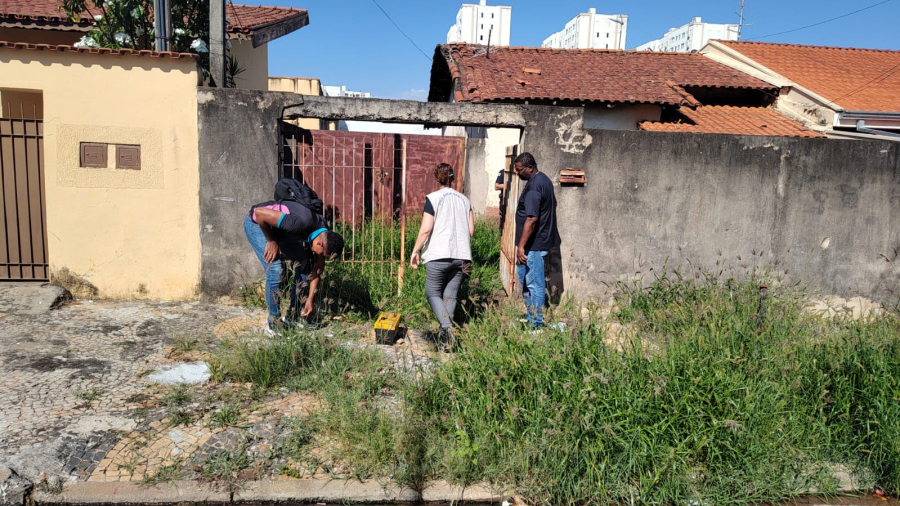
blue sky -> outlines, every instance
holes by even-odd
[[[428,59],[394,27],[372,0],[259,0],[267,4],[308,9],[310,25],[269,44],[269,74],[275,76],[319,77],[326,85],[345,85],[352,90],[367,91],[380,98],[426,99],[433,51],[436,44],[443,43],[462,2],[455,0],[377,0],[380,5],[427,55]],[[765,36],[810,25],[879,3],[885,0],[746,0],[743,39],[788,43],[900,50],[900,31],[896,28],[900,17],[900,0],[891,0],[861,12],[814,27],[771,37]],[[669,28],[682,25],[697,15],[712,23],[737,23],[740,0],[610,0],[603,2],[577,0],[488,0],[488,5],[512,5],[511,46],[537,46],[550,34],[563,28],[566,21],[594,6],[599,14],[628,14],[627,49],[662,36]]]

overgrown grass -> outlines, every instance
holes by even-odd
[[[822,319],[803,310],[803,293],[772,287],[761,316],[757,284],[704,278],[694,282],[661,278],[647,288],[625,287],[614,319],[628,328],[613,343],[606,320],[595,314],[583,320],[580,307],[556,309],[555,317],[569,322],[566,332],[523,333],[515,301],[486,312],[487,300],[500,286],[497,266],[499,235],[489,226],[480,222],[473,243],[474,273],[463,294],[468,326],[456,333],[460,344],[457,354],[420,375],[395,372],[378,353],[341,347],[326,339],[301,333],[261,344],[233,343],[219,352],[213,364],[225,377],[266,387],[279,385],[318,393],[322,408],[297,423],[280,451],[304,467],[306,473],[348,468],[341,476],[388,478],[418,490],[428,479],[444,478],[461,483],[490,482],[499,489],[518,492],[536,504],[744,504],[777,501],[815,490],[827,494],[835,491],[834,469],[849,466],[866,486],[878,485],[893,495],[900,494],[900,322],[895,313],[864,321]],[[400,311],[413,327],[433,320],[424,297],[424,270],[407,269],[403,291],[398,297],[393,274],[371,265],[331,263],[322,297],[329,310],[371,318],[378,309]],[[417,228],[413,223],[407,230],[407,248],[411,248]],[[288,466],[281,472],[300,477],[299,468]]]
[[[459,355],[408,395],[408,412],[441,429],[439,439],[428,443],[446,449],[435,467],[446,477],[468,483],[485,480],[520,491],[539,504],[636,502],[656,504],[699,503],[732,504],[778,500],[814,489],[833,492],[832,465],[844,463],[893,493],[900,492],[900,326],[894,317],[865,322],[827,321],[802,313],[799,299],[787,293],[771,296],[762,327],[757,326],[758,293],[754,284],[672,283],[664,279],[644,291],[635,291],[623,305],[622,316],[635,322],[636,333],[622,351],[604,343],[604,328],[595,322],[577,326],[570,332],[532,336],[513,331],[507,315],[490,316],[473,325]]]
[[[345,257],[356,261],[329,261],[316,300],[318,315],[340,316],[362,321],[374,318],[381,309],[402,313],[406,322],[416,327],[427,325],[434,319],[424,295],[425,267],[414,270],[409,265],[410,254],[414,245],[421,218],[408,218],[405,241],[401,241],[401,232],[396,223],[388,220],[373,220],[354,230],[348,225],[339,225],[336,230],[345,237]],[[498,271],[500,235],[497,226],[479,218],[476,222],[475,233],[471,240],[473,259],[473,273],[461,289],[459,296],[460,303],[456,319],[461,324],[482,312],[494,294],[502,290]],[[264,306],[256,285],[243,290],[241,296],[247,306]],[[404,262],[403,289],[398,290],[401,249],[401,242],[405,249]],[[286,307],[290,295],[286,292],[281,297]]]

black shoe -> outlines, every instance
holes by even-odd
[[[441,327],[439,339],[442,350],[446,353],[451,353],[455,345],[455,338],[453,332],[451,328],[445,328]]]

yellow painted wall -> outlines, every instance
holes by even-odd
[[[244,40],[230,39],[231,48],[229,54],[234,57],[237,61],[240,67],[244,67],[245,71],[239,74],[235,79],[237,88],[264,91],[268,89],[268,46],[265,44],[257,48],[253,48],[250,40]]]
[[[197,66],[193,59],[178,60],[158,58],[7,49],[0,49],[0,87],[43,92],[45,181],[50,275],[65,268],[98,287],[101,297],[179,300],[198,297],[200,274],[199,200],[199,167],[197,113]],[[81,142],[109,142],[109,168],[80,168],[79,151]],[[115,143],[141,145],[142,170],[115,169]]]
[[[305,95],[311,95],[320,96],[323,94],[320,80],[316,78],[290,77],[268,77],[268,87],[269,91],[290,92]],[[314,130],[329,129],[336,130],[336,128],[329,128],[328,123],[315,118],[299,118],[290,122],[302,128],[309,130]]]

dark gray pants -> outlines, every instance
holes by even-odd
[[[447,328],[451,327],[457,300],[458,291],[463,281],[471,272],[471,262],[464,260],[443,259],[430,261],[425,264],[426,270],[426,282],[425,295],[442,328]]]

